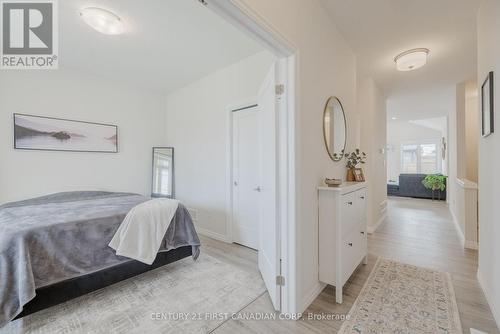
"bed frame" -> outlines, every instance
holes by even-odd
[[[192,246],[185,246],[165,252],[159,253],[151,266],[134,260],[123,263],[100,271],[64,281],[38,289],[36,289],[36,297],[28,303],[24,305],[23,310],[15,319],[21,318],[28,315],[86,294],[141,274],[192,255]]]

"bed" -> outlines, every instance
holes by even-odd
[[[200,242],[188,211],[182,204],[179,205],[165,235],[156,259],[152,265],[147,265],[125,257],[117,256],[108,244],[128,212],[134,207],[150,199],[138,194],[102,192],[68,192],[50,195],[29,200],[0,205],[0,328],[14,318],[23,316],[139,274],[185,257],[192,256],[195,260],[199,253]]]

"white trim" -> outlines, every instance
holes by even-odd
[[[368,234],[372,234],[376,232],[376,231],[382,223],[387,217],[387,215],[385,212],[378,221],[373,225],[368,225],[367,228],[367,232]]]
[[[483,280],[482,277],[480,267],[479,268],[477,272],[477,278],[482,291],[486,299],[489,306],[494,319],[498,327],[499,325],[500,327],[500,313],[498,313],[499,310],[491,298],[491,294],[485,289],[485,285]]]
[[[198,226],[196,226],[196,230],[198,234],[217,240],[222,241],[227,243],[231,243],[232,241],[229,240],[226,235],[215,232]]]
[[[241,0],[205,0],[209,8],[227,20],[243,32],[250,35],[263,45],[263,47],[267,49],[279,57],[283,58],[292,56],[298,49],[292,42],[285,37],[275,28],[261,16],[253,10]]]
[[[312,303],[321,293],[327,285],[327,284],[318,281],[318,282],[302,299],[299,310],[300,309],[305,311]]]
[[[464,247],[468,249],[477,250],[479,249],[478,244],[476,241],[467,241],[469,240],[465,241]]]
[[[296,143],[300,141],[298,127],[295,116],[295,110],[297,101],[296,80],[298,48],[286,38],[273,26],[241,0],[205,0],[207,7],[226,19],[245,33],[250,35],[283,61],[284,66],[280,66],[278,77],[285,86],[286,109],[285,117],[280,118],[280,130],[283,123],[287,133],[286,142],[281,142],[279,156],[285,159],[279,163],[279,180],[286,180],[285,184],[280,184],[279,191],[281,195],[283,189],[287,189],[286,198],[280,198],[280,224],[281,262],[282,274],[287,282],[282,289],[282,313],[294,313],[298,312],[297,289],[297,282],[298,272],[296,264],[297,258],[296,218],[299,214],[296,204],[296,199],[298,191],[296,180],[296,154],[297,150]]]
[[[378,228],[387,217],[388,201],[389,200],[385,199],[379,205],[379,217],[378,221],[374,224],[368,224],[367,227],[367,234],[371,234],[375,233]]]
[[[465,246],[465,237],[460,227],[460,225],[456,216],[453,211],[451,206],[449,206],[449,210],[452,216],[452,217],[457,234],[461,243],[464,248]]]
[[[471,189],[478,190],[478,184],[472,181],[465,179],[456,178],[456,182],[461,188],[466,189]]]
[[[281,204],[285,207],[286,216],[281,217],[283,221],[281,232],[281,242],[282,270],[283,276],[287,277],[288,283],[283,289],[282,300],[282,312],[294,314],[298,312],[297,288],[298,273],[297,264],[297,247],[298,243],[296,234],[297,226],[296,219],[299,215],[299,209],[296,204],[299,191],[296,176],[298,173],[295,162],[299,160],[296,154],[298,152],[297,143],[300,142],[300,133],[296,118],[296,105],[297,101],[296,82],[296,73],[298,72],[296,55],[290,55],[286,60],[286,71],[287,75],[285,85],[287,117],[286,121],[287,129],[287,145],[286,149],[287,159],[287,164],[283,167],[287,168],[287,172],[285,176],[286,184],[282,185],[286,190],[287,195],[286,202]]]
[[[476,250],[480,249],[479,248],[478,243],[477,241],[472,241],[466,240],[464,235],[460,227],[458,220],[451,207],[452,206],[449,206],[449,210],[452,216],[453,222],[462,247],[469,249]]]

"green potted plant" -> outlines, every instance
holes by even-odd
[[[367,156],[365,152],[360,151],[360,149],[355,149],[355,151],[350,153],[345,153],[344,156],[347,161],[346,165],[347,169],[347,181],[364,181],[364,177],[362,171],[358,174],[358,178],[356,177],[355,170],[360,168],[357,167],[361,164],[365,164],[366,162]],[[360,174],[362,179],[358,179]]]
[[[446,176],[442,174],[429,174],[423,179],[422,183],[424,187],[433,191],[433,200],[435,191],[440,191],[438,194],[440,199],[441,192],[445,191],[446,187],[447,180],[447,176]]]

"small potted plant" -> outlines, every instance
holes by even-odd
[[[361,152],[360,149],[357,149],[353,152],[349,153],[345,153],[344,156],[347,161],[346,168],[347,166],[347,181],[364,181],[364,176],[362,170],[358,166],[366,163],[367,156],[365,152]]]
[[[439,201],[441,198],[441,192],[445,191],[446,187],[447,176],[440,174],[430,174],[425,177],[422,182],[425,188],[432,190],[433,194],[433,200],[434,198],[434,193],[439,190],[438,197]]]

